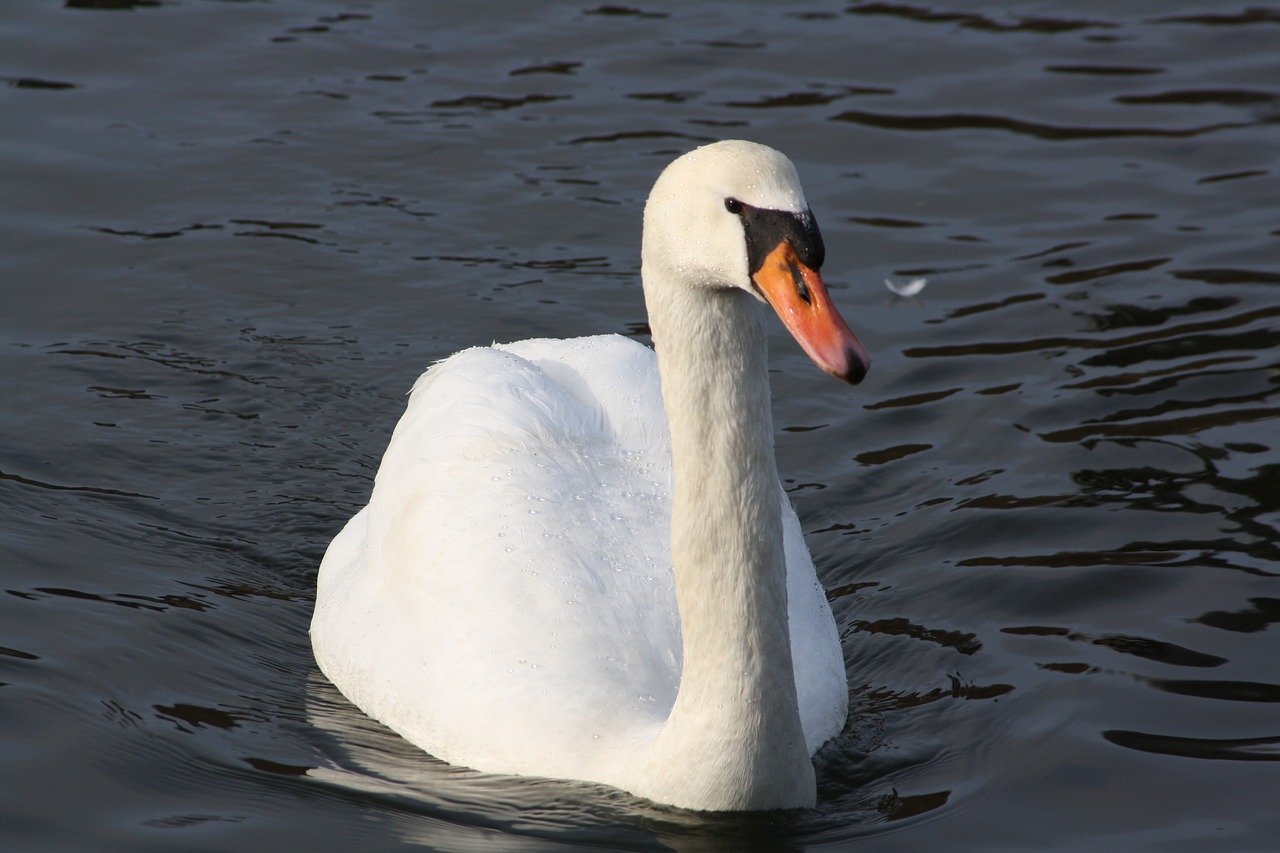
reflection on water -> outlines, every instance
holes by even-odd
[[[853,838],[873,849],[1266,849],[1280,832],[1272,795],[1280,748],[1274,646],[1280,614],[1280,468],[1275,461],[1280,332],[1274,39],[1280,11],[1268,6],[1166,10],[1096,2],[1053,13],[1019,0],[982,7],[865,3],[794,8],[743,1],[708,7],[498,3],[481,16],[467,5],[82,2],[8,5],[0,15],[11,38],[0,62],[3,233],[0,501],[4,511],[0,647],[0,761],[13,789],[0,805],[0,840],[17,849],[235,849],[281,844],[380,850],[414,842],[440,849],[845,849]],[[637,277],[639,213],[654,175],[676,152],[727,135],[770,142],[795,159],[826,236],[831,293],[875,355],[875,370],[855,392],[818,375],[779,330],[772,353],[779,462],[840,624],[852,687],[850,727],[818,755],[819,808],[780,815],[692,815],[590,785],[488,776],[432,761],[353,709],[315,671],[306,636],[316,566],[327,542],[364,499],[406,392],[423,366],[464,346],[536,336],[618,332],[648,341]],[[906,297],[881,285],[918,278],[928,286]]]

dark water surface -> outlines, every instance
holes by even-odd
[[[1280,5],[1211,2],[683,4],[319,2],[30,2],[0,5],[0,848],[14,850],[444,849],[1268,850],[1280,848],[1280,95]],[[638,270],[640,208],[654,176],[676,154],[706,140],[741,136],[777,146],[795,159],[828,242],[827,281],[876,359],[868,381],[852,391],[819,373],[776,326],[773,351],[778,456],[843,634],[854,710],[846,733],[819,755],[820,805],[810,812],[715,817],[681,813],[590,786],[486,776],[436,763],[361,716],[317,675],[307,637],[316,566],[328,541],[363,501],[408,387],[427,364],[464,346],[543,335],[645,334]],[[918,298],[893,297],[881,281],[929,278]]]

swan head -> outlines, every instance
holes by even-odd
[[[761,144],[728,139],[698,148],[677,158],[660,175],[645,206],[643,255],[647,299],[656,281],[696,290],[740,289],[771,306],[806,353],[823,370],[853,385],[861,380],[869,367],[869,353],[849,328],[831,300],[819,272],[825,256],[824,244],[793,164],[784,154]]]

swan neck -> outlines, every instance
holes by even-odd
[[[673,478],[672,558],[682,634],[683,670],[675,704],[657,745],[658,751],[721,786],[715,808],[773,807],[810,804],[814,796],[813,772],[801,727],[791,654],[781,516],[782,502],[774,454],[764,315],[758,302],[743,290],[655,285],[646,269],[646,296],[672,438]]]

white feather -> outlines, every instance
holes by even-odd
[[[896,295],[901,297],[908,298],[914,297],[921,293],[927,284],[927,278],[919,277],[900,285],[895,283],[890,279],[886,278],[884,281],[886,288]]]

